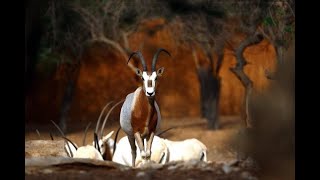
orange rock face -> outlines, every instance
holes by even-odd
[[[151,62],[153,55],[157,48],[161,47],[166,49],[172,54],[171,58],[164,54],[160,54],[156,68],[165,67],[164,75],[159,78],[156,97],[163,117],[195,117],[200,115],[199,94],[199,84],[194,60],[190,49],[179,47],[170,35],[170,31],[164,28],[154,33],[146,32],[141,27],[140,31],[130,36],[129,41],[130,47],[134,50],[140,49],[147,63],[148,69],[151,69]],[[126,60],[121,57],[116,51],[105,45],[97,43],[90,48],[86,50],[82,59],[80,68],[73,76],[76,81],[76,89],[70,109],[69,116],[71,122],[96,121],[103,106],[108,102],[112,100],[115,102],[125,98],[128,93],[132,92],[141,84],[135,75],[126,64]],[[36,79],[31,93],[27,96],[26,105],[26,121],[47,122],[51,120],[57,120],[65,86],[67,81],[62,71],[56,71],[55,75],[46,79]],[[222,79],[221,83],[220,113],[223,115],[233,115],[240,114],[240,109],[244,92],[244,88],[240,82],[236,77],[228,68],[235,66],[236,60],[232,50],[225,49],[223,63],[219,75]],[[275,70],[275,52],[273,46],[265,40],[260,43],[245,50],[244,55],[248,62],[244,70],[253,82],[255,92],[261,93],[268,87],[269,83],[264,74],[264,69]],[[112,113],[110,121],[118,121],[120,106]],[[155,28],[159,28],[159,24],[164,23],[160,21],[153,23],[144,23],[148,26]],[[199,61],[204,65],[206,60],[201,51],[198,54]],[[140,62],[133,61],[135,65],[141,68]]]

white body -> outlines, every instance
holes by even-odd
[[[73,157],[75,152],[77,151],[75,147],[68,141],[65,141],[64,148],[68,156],[69,157]],[[78,148],[77,144],[74,143],[74,145]],[[70,149],[68,148],[70,147]],[[69,144],[69,147],[68,146]]]
[[[125,100],[122,106],[120,114],[120,123],[122,130],[128,135],[132,135],[133,137],[133,132],[131,124],[131,116],[132,110],[135,105],[136,97],[139,92],[142,91],[142,87],[140,87],[136,89],[136,91],[127,95]],[[156,131],[159,129],[161,121],[161,116],[158,104],[154,101],[155,108],[157,112],[158,119],[157,120],[157,124]]]
[[[151,160],[157,163],[164,164],[168,162],[178,161],[182,161],[199,160],[207,162],[207,147],[203,143],[198,140],[194,138],[181,141],[172,141],[158,137],[159,136],[154,136],[154,139],[151,150],[152,149]],[[130,145],[127,136],[122,137],[117,144],[117,148],[114,154],[112,161],[125,165],[132,166],[132,158],[131,154]],[[140,153],[137,147],[137,154],[136,165],[139,165],[142,161]]]
[[[109,149],[112,155],[113,151],[114,140],[111,137],[114,131],[112,131],[101,139],[99,141],[99,145],[101,153],[101,155],[98,150],[94,148],[94,143],[93,141],[92,145],[88,145],[79,147],[75,143],[73,144],[77,147],[77,151],[76,148],[68,141],[67,140],[64,146],[66,152],[69,157],[78,158],[87,158],[103,160],[102,155],[106,150],[106,148],[111,148]],[[109,147],[105,147],[104,142],[106,142],[107,143]],[[98,153],[99,155],[95,154]],[[72,151],[72,156],[71,154]],[[68,146],[69,144],[69,148]],[[70,150],[69,149],[70,146]]]
[[[123,165],[132,166],[132,161],[131,148],[127,136],[122,137],[117,144],[117,147],[112,160],[113,161]],[[168,155],[169,155],[167,147],[163,141],[163,139],[158,137],[159,136],[154,136],[154,137],[151,149],[152,152],[151,157],[151,161],[153,161],[157,163],[164,164],[168,161]],[[140,154],[139,148],[137,148],[136,166],[143,162]],[[136,144],[137,146],[137,141]]]
[[[77,147],[77,151],[74,147],[70,142],[66,142],[69,144],[72,154],[72,156],[69,150],[68,146],[65,142],[65,149],[68,156],[74,158],[87,158],[92,159],[103,160],[102,156],[97,149],[93,148],[95,147],[90,145],[79,147]],[[77,146],[76,143],[75,145]]]
[[[170,155],[168,160],[169,162],[176,161],[183,161],[198,160],[207,161],[207,148],[203,143],[198,140],[194,138],[190,139],[188,139],[181,141],[171,141],[167,139],[163,139],[164,144],[165,143],[169,150]]]
[[[76,152],[74,154],[73,158],[86,158],[90,159],[103,160],[102,156],[101,155],[98,150],[93,147],[94,146],[88,145],[87,146],[83,146],[78,148]]]

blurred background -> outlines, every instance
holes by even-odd
[[[165,67],[164,75],[159,78],[156,99],[160,107],[164,127],[179,127],[167,136],[174,140],[194,137],[200,139],[209,149],[208,158],[213,161],[225,161],[231,156],[237,156],[239,151],[252,157],[259,162],[265,175],[262,179],[294,179],[294,126],[295,118],[294,97],[295,73],[294,69],[295,55],[295,0],[259,0],[255,1],[239,0],[92,0],[30,0],[26,2],[25,17],[25,129],[34,132],[36,125],[50,126],[50,132],[53,128],[50,120],[57,122],[66,133],[70,133],[73,126],[81,125],[81,133],[88,122],[96,122],[103,107],[110,101],[117,102],[123,99],[141,85],[141,81],[133,71],[133,66],[141,68],[140,60],[135,57],[127,64],[130,53],[141,50],[149,70],[154,53],[162,47],[171,53],[171,57],[160,53],[156,68]],[[112,112],[107,127],[118,127],[120,105]],[[80,134],[71,134],[79,140]]]
[[[190,1],[174,0],[170,1],[140,0],[125,1],[113,0],[68,0],[49,0],[43,1],[29,0],[26,5],[25,28],[26,47],[25,56],[25,123],[46,123],[51,120],[65,124],[75,122],[87,122],[97,118],[103,106],[111,100],[118,101],[125,98],[127,94],[135,90],[141,83],[130,67],[125,62],[133,51],[141,50],[150,69],[151,60],[157,48],[166,48],[172,55],[171,59],[161,54],[156,68],[165,67],[164,76],[158,81],[157,96],[163,118],[200,117],[207,119],[209,128],[218,128],[218,116],[231,115],[241,115],[244,125],[248,125],[249,121],[247,99],[253,93],[263,93],[270,84],[271,77],[283,60],[283,56],[294,38],[295,13],[294,8],[294,1],[242,1],[238,0],[216,1]],[[120,107],[116,107],[110,121],[116,121]],[[139,59],[133,58],[132,65],[141,68]]]

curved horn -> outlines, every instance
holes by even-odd
[[[171,54],[166,50],[162,48],[159,48],[155,54],[152,61],[152,72],[156,71],[156,64],[158,57],[159,53],[162,51],[166,52],[171,58]]]
[[[133,52],[130,56],[127,62],[127,64],[128,64],[131,58],[136,54],[138,55],[141,62],[142,63],[143,71],[147,71],[147,67],[144,59],[143,56],[140,51],[135,51],[137,52]]]
[[[96,132],[94,132],[94,146],[99,152],[101,154],[99,143],[98,137]]]
[[[111,101],[105,105],[100,114],[96,125],[95,132],[96,134],[98,131],[98,130],[101,118],[105,110],[113,101]]]
[[[38,133],[39,139],[41,138],[40,133],[37,128],[36,131],[37,135]]]
[[[122,100],[118,102],[112,107],[110,109],[108,113],[105,118],[101,128],[100,135],[101,139],[103,136],[103,132],[105,124],[113,109],[118,105],[123,102],[124,102],[125,99]]]
[[[49,134],[52,141],[54,140],[54,139],[51,132]]]
[[[176,128],[177,127],[172,127],[170,128],[169,128],[158,133],[156,135],[160,137],[162,134],[172,129]]]
[[[67,144],[67,146],[71,154],[71,157],[73,157],[73,154],[70,147],[69,143],[66,142],[69,140],[73,146],[77,149],[73,142],[71,140],[67,139],[65,135],[59,126],[52,120],[51,121],[58,130],[62,136],[62,137],[65,141]]]
[[[121,128],[122,127],[119,127],[116,133],[114,143],[113,150],[112,159],[114,154],[115,153],[117,142],[118,135]]]
[[[83,146],[85,146],[85,142],[87,134],[88,128],[90,127],[91,123],[92,122],[89,122],[85,129],[84,134],[83,140],[82,143],[83,141]]]
[[[68,138],[67,137],[62,137],[64,140],[68,141],[77,150],[78,149],[77,146]],[[72,155],[72,152],[70,151]],[[69,149],[69,150],[71,150]]]

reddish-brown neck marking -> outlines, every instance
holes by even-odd
[[[110,147],[107,142],[104,142],[105,150],[104,154],[102,156],[104,160],[112,160],[112,156],[110,151]]]
[[[139,132],[142,137],[148,136],[150,132],[154,132],[156,130],[157,122],[157,115],[156,110],[154,104],[154,97],[150,98],[147,97],[141,87],[135,93],[136,98],[135,96],[132,107],[131,122],[132,127],[134,133]]]

